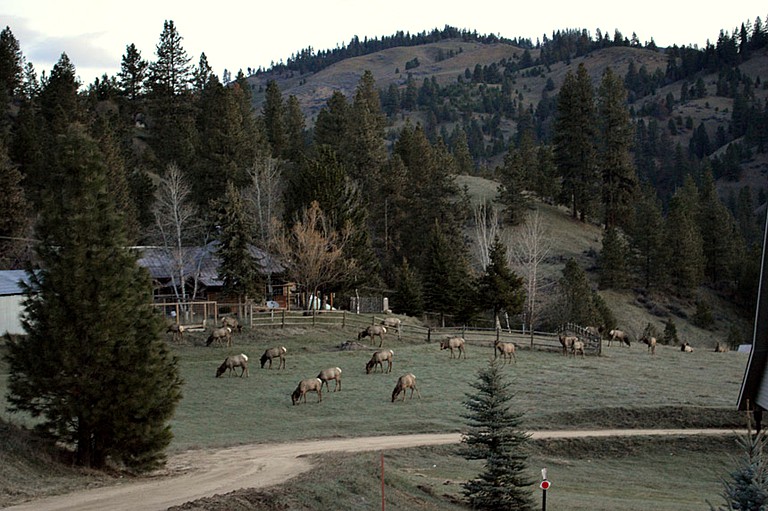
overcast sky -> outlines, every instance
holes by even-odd
[[[535,41],[560,29],[587,29],[593,38],[598,29],[611,35],[618,29],[626,38],[636,33],[642,44],[653,39],[658,46],[704,46],[708,40],[715,43],[721,30],[731,33],[743,23],[760,18],[765,26],[768,15],[768,5],[756,0],[740,0],[715,10],[708,2],[681,0],[672,1],[650,0],[637,2],[553,0],[521,3],[508,0],[453,2],[429,0],[319,0],[267,0],[195,2],[176,0],[2,0],[0,7],[0,25],[9,27],[20,44],[24,57],[34,65],[39,77],[43,70],[48,74],[63,52],[68,55],[83,83],[88,84],[103,74],[116,75],[127,45],[134,43],[146,61],[156,60],[155,50],[165,20],[173,20],[183,40],[182,45],[196,66],[203,51],[217,76],[227,69],[234,74],[239,70],[266,68],[305,48],[328,50],[347,43],[356,35],[361,39],[388,36],[400,30],[415,33],[450,26],[508,38],[523,37]]]

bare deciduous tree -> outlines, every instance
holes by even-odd
[[[539,267],[550,252],[551,246],[545,227],[538,212],[538,210],[527,216],[526,220],[519,228],[516,233],[515,240],[509,252],[510,264],[524,280],[526,288],[525,317],[531,338],[533,344],[533,331],[538,312],[536,307],[537,291],[543,287],[539,282],[538,273]]]
[[[496,236],[500,236],[501,226],[499,209],[484,202],[474,208],[475,232],[476,243],[474,252],[481,269],[484,270],[488,265],[490,261],[490,249],[494,242]]]
[[[343,259],[344,249],[352,234],[352,229],[350,223],[341,231],[334,230],[326,218],[317,201],[313,201],[309,208],[304,210],[301,219],[297,220],[288,232],[275,238],[274,248],[289,276],[303,286],[305,290],[315,296],[321,287],[337,281],[349,271],[355,262]]]
[[[191,199],[191,188],[185,179],[181,170],[176,164],[170,164],[157,189],[153,210],[155,219],[155,228],[158,241],[169,256],[172,268],[168,268],[177,301],[184,302],[194,298],[197,290],[197,276],[200,270],[190,271],[196,265],[191,252],[187,247],[188,243],[201,231],[198,212]],[[185,284],[191,276],[194,280],[193,290],[190,297]],[[197,265],[201,262],[203,258],[198,258]]]
[[[245,191],[244,196],[250,208],[256,216],[257,230],[256,237],[259,241],[261,247],[268,247],[275,236],[275,224],[273,220],[282,216],[281,207],[281,197],[282,189],[281,174],[278,160],[267,156],[257,158],[252,166],[247,169],[252,183]]]

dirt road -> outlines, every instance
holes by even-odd
[[[226,493],[243,488],[262,488],[281,483],[310,469],[312,464],[302,456],[335,451],[371,451],[456,443],[460,442],[460,433],[369,437],[310,441],[271,445],[252,444],[219,450],[199,450],[189,451],[170,457],[164,474],[106,487],[36,500],[6,509],[11,510],[60,511],[64,510],[97,511],[108,509],[112,511],[161,510],[201,498]],[[532,439],[647,435],[711,435],[734,434],[733,430],[655,430],[554,431],[533,432]]]

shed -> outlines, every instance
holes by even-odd
[[[763,247],[758,296],[754,326],[752,345],[748,362],[743,379],[738,399],[737,409],[743,411],[751,410],[755,412],[756,426],[759,430],[763,411],[768,409],[768,374],[766,374],[766,366],[768,362],[768,268],[766,264],[766,247],[768,243],[768,220],[767,218]]]
[[[24,334],[21,322],[21,315],[24,310],[23,303],[24,297],[22,283],[29,283],[28,274],[23,270],[0,270],[0,334]]]

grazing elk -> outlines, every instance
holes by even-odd
[[[300,381],[291,396],[293,406],[299,403],[303,400],[306,404],[306,396],[307,392],[314,391],[318,394],[318,402],[322,402],[322,388],[323,382],[318,378],[308,378]]]
[[[324,383],[328,391],[330,392],[329,383],[330,380],[334,380],[335,382],[334,392],[341,389],[341,381],[342,371],[340,367],[334,367],[323,370],[319,373],[317,377]]]
[[[445,339],[440,342],[440,350],[450,349],[451,354],[450,358],[454,358],[455,354],[454,349],[458,350],[458,354],[455,358],[461,358],[462,354],[466,360],[465,343],[465,339],[461,337],[451,337],[446,339]]]
[[[655,337],[651,336],[643,336],[640,340],[640,342],[647,345],[648,346],[648,350],[651,355],[655,355],[655,352],[657,344],[657,340]]]
[[[365,368],[366,374],[370,374],[372,371],[375,372],[377,366],[381,367],[383,373],[384,371],[383,367],[383,362],[387,361],[388,365],[388,369],[385,371],[389,374],[392,370],[393,360],[394,351],[390,349],[391,350],[380,350],[375,352],[367,363]]]
[[[383,346],[383,337],[387,332],[387,327],[380,325],[372,325],[358,333],[358,341],[365,337],[370,337],[372,341],[375,336],[378,336],[380,340],[379,348]]]
[[[185,330],[184,325],[174,323],[169,325],[165,333],[172,333],[172,341],[183,341],[183,334]]]
[[[210,346],[213,342],[217,342],[218,344],[223,345],[226,343],[226,346],[231,347],[232,345],[232,331],[230,327],[221,327],[213,330],[209,336],[206,342],[206,346]]]
[[[561,333],[557,336],[562,347],[562,353],[565,357],[571,351],[575,342],[580,340],[577,336],[569,336]]]
[[[577,338],[571,345],[571,354],[574,358],[578,354],[585,358],[585,343]]]
[[[236,373],[235,368],[240,367],[241,371],[240,377],[249,376],[248,367],[248,358],[244,353],[239,355],[228,356],[217,370],[216,375],[217,378],[228,371],[230,376],[234,373]]]
[[[499,342],[497,339],[494,343],[494,358],[498,358],[498,355],[502,355],[504,364],[508,363],[509,359],[512,359],[516,364],[516,348],[514,343],[508,342]]]
[[[279,363],[277,369],[285,369],[285,356],[287,349],[283,346],[278,347],[268,348],[263,354],[260,359],[261,368],[265,368],[264,367],[268,361],[270,370],[272,366],[272,362],[273,358],[279,358]]]
[[[242,326],[237,318],[230,316],[226,316],[222,318],[222,327],[228,327],[234,332],[240,333],[242,330]]]
[[[381,325],[388,329],[393,329],[397,332],[398,340],[401,340],[401,329],[402,323],[400,319],[395,317],[389,317],[381,320]]]
[[[421,398],[420,393],[416,386],[416,377],[412,373],[408,373],[399,377],[399,378],[393,391],[391,400],[393,403],[402,391],[403,396],[402,400],[405,400],[407,389],[411,389],[410,397],[412,400],[414,391],[416,392],[418,397]]]
[[[609,331],[608,346],[610,348],[612,341],[618,341],[620,345],[625,345],[630,348],[630,340],[629,335],[625,332],[621,330],[614,329]]]
[[[693,349],[691,345],[687,342],[685,342],[685,343],[681,345],[681,351],[683,352],[692,353],[693,351]]]

